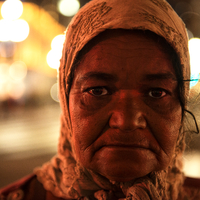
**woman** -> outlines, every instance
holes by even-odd
[[[61,132],[59,142],[58,154],[50,162],[35,170],[36,176],[29,177],[16,186],[19,190],[15,190],[11,187],[3,191],[2,195],[15,199],[102,199],[165,199],[169,200],[186,199],[200,199],[200,193],[197,187],[188,187],[182,172],[182,156],[185,146],[183,125],[189,88],[189,58],[187,44],[188,40],[184,24],[166,1],[162,0],[128,0],[124,1],[110,0],[93,0],[83,7],[74,18],[68,28],[62,56],[59,74],[60,86],[60,98],[62,111],[61,122]]]

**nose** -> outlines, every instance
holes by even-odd
[[[113,105],[113,107],[110,119],[109,120],[109,126],[112,128],[119,129],[122,131],[132,131],[136,129],[145,129],[147,124],[144,113],[144,109],[141,98],[137,95],[132,95],[120,94],[116,101]]]

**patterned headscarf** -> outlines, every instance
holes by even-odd
[[[174,155],[172,164],[165,170],[150,173],[147,177],[142,177],[134,182],[118,183],[110,181],[104,177],[100,176],[85,168],[77,161],[73,146],[71,142],[71,124],[69,116],[68,101],[70,86],[69,80],[73,65],[79,52],[89,41],[100,33],[108,29],[148,30],[164,38],[167,42],[175,51],[179,59],[183,77],[185,79],[189,79],[190,74],[189,67],[188,39],[185,27],[182,21],[168,3],[164,0],[92,0],[84,6],[72,20],[66,32],[66,37],[64,45],[59,74],[60,93],[60,102],[62,111],[61,120],[61,131],[59,140],[58,153],[51,161],[36,169],[35,172],[39,180],[43,185],[45,189],[51,191],[55,196],[70,199],[77,199],[81,198],[86,199],[114,199],[115,194],[119,191],[123,192],[127,199],[155,199],[162,199],[173,200],[177,199],[183,183],[184,179],[182,171],[182,162],[181,160],[184,149],[184,135],[180,133]],[[186,82],[184,85],[184,94],[186,98],[188,95],[189,84]]]

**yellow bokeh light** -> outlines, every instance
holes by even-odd
[[[46,60],[47,60],[47,64],[52,68],[54,69],[58,69],[60,64],[60,59],[62,55],[62,52],[52,49],[51,49],[47,55]]]
[[[59,35],[58,35],[55,37],[53,39],[51,43],[51,48],[54,49],[58,49],[56,50],[62,51],[63,46],[65,38],[65,35],[61,34]]]
[[[47,60],[47,64],[52,68],[54,69],[58,69],[60,64],[60,60],[62,56],[62,50],[65,38],[65,35],[61,34],[53,38],[52,42],[51,43],[51,48],[52,48],[47,55],[46,60]]]
[[[199,54],[200,50],[200,38],[193,38],[189,40],[189,49],[190,57],[191,73],[194,74],[199,74],[200,72],[200,55],[199,57],[200,53]]]
[[[80,4],[78,0],[60,0],[58,3],[58,8],[59,12],[65,16],[71,17],[71,16],[75,15],[78,11],[80,7]]]
[[[19,20],[14,20],[12,26],[12,30],[11,34],[12,33],[10,37],[10,40],[14,42],[20,42],[24,40],[28,37],[29,33],[29,27],[28,23],[25,20],[21,19],[17,19]]]
[[[3,19],[1,19],[0,22],[0,31],[1,29],[0,34],[0,41],[4,41],[2,42],[8,41],[10,40],[10,36],[12,24],[12,21]]]
[[[24,20],[23,19],[11,20],[7,20],[4,19],[0,20],[0,41],[6,42],[4,41],[20,42],[24,40],[28,37],[29,33],[29,27],[28,23]]]
[[[8,20],[12,20],[17,19],[22,15],[23,11],[23,5],[21,1],[19,0],[6,0],[3,4],[1,8],[1,13],[3,18]]]

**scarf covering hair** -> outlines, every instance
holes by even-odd
[[[149,30],[164,38],[173,48],[177,54],[180,61],[180,66],[182,70],[184,80],[188,80],[190,75],[189,66],[188,40],[185,25],[172,8],[165,0],[92,0],[84,6],[72,20],[66,32],[66,37],[63,49],[59,72],[60,96],[60,102],[62,111],[61,118],[61,130],[58,148],[58,154],[49,162],[44,164],[41,168],[37,168],[35,171],[39,180],[43,185],[45,189],[52,192],[55,196],[67,199],[96,199],[100,200],[115,199],[120,199],[117,195],[118,191],[122,192],[127,199],[142,200],[162,200],[160,199],[173,200],[177,199],[181,190],[184,179],[182,171],[182,156],[184,149],[184,134],[180,133],[173,159],[170,166],[165,170],[150,173],[147,177],[142,177],[135,181],[123,183],[118,183],[110,181],[104,177],[93,172],[85,168],[77,161],[71,141],[71,125],[69,116],[68,101],[69,93],[70,89],[69,80],[70,75],[73,64],[78,53],[90,40],[100,33],[107,29]],[[184,96],[188,97],[189,84],[184,82]]]

